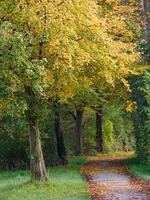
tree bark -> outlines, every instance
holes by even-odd
[[[75,154],[76,156],[81,155],[82,151],[82,129],[83,113],[84,112],[83,108],[77,108],[76,110],[75,125]]]
[[[30,151],[30,166],[32,178],[32,180],[44,181],[47,180],[47,176],[46,172],[45,163],[41,146],[41,142],[39,129],[38,124],[36,110],[37,112],[37,105],[36,98],[34,92],[30,86],[29,86],[25,88],[26,94],[27,96],[28,110],[26,114],[28,123],[29,125],[29,133]]]
[[[104,148],[103,141],[104,143],[103,138],[103,126],[102,128],[103,121],[103,112],[101,107],[97,109],[96,112],[96,137],[97,151],[99,152],[103,152],[104,150]]]
[[[150,13],[149,15],[150,8],[150,4],[149,0],[141,0],[142,6],[142,14],[143,18],[142,21],[143,19],[144,29],[144,38],[149,44],[150,42]]]
[[[64,142],[64,137],[62,125],[61,113],[60,110],[61,106],[60,103],[56,102],[55,102],[54,106],[55,118],[55,131],[57,143],[57,147],[58,155],[60,160],[60,164],[63,165],[63,166],[68,164],[67,154],[66,152],[66,148]]]

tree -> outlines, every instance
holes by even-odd
[[[110,1],[112,2],[99,1],[98,11],[99,15],[97,15],[99,21],[99,25],[93,24],[92,28],[94,27],[94,32],[89,27],[88,31],[89,37],[85,34],[83,39],[80,42],[81,47],[86,53],[86,55],[89,55],[89,61],[76,70],[75,75],[77,83],[74,96],[72,99],[77,108],[82,106],[82,110],[84,110],[84,106],[94,107],[95,110],[98,111],[96,115],[100,118],[99,112],[100,114],[99,108],[106,106],[108,102],[110,103],[111,99],[120,97],[119,95],[124,92],[125,97],[129,91],[129,84],[126,78],[131,74],[137,74],[136,67],[134,63],[139,57],[138,53],[135,52],[135,46],[136,48],[134,37],[134,29],[129,25],[131,21],[131,17],[126,11],[128,7],[132,13],[138,8],[134,5],[130,4],[126,6],[120,5],[120,1]],[[96,123],[98,128],[97,130],[98,138],[102,138],[102,124],[97,124],[102,122],[101,118]],[[99,145],[103,146],[102,145],[98,139]]]
[[[105,67],[103,72],[105,77],[96,76],[99,71],[98,67],[93,70],[94,76],[96,78],[93,82],[93,88],[97,94],[98,99],[97,100],[97,105],[95,105],[96,115],[96,135],[97,147],[98,151],[103,151],[104,142],[103,135],[103,113],[105,109],[108,105],[115,104],[114,100],[120,104],[126,104],[128,99],[127,94],[130,93],[129,87],[129,83],[127,79],[128,75],[133,74],[131,73],[136,73],[136,67],[134,66],[135,58],[132,58],[137,55],[134,52],[135,39],[134,41],[135,31],[132,26],[131,22],[138,27],[138,21],[134,19],[138,16],[133,12],[137,13],[137,6],[136,2],[114,1],[106,2],[108,1],[99,1],[100,9],[103,16],[107,21],[107,27],[106,31],[111,37],[112,41],[110,42],[113,46],[117,45],[115,49],[119,52],[116,55],[114,50],[109,49],[110,53],[108,54],[110,57],[111,63],[109,64],[106,62],[107,54],[105,55],[105,59],[102,64],[106,63],[110,68]],[[130,10],[130,12],[126,13]],[[111,24],[108,23],[111,22]]]
[[[136,103],[136,108],[133,114],[133,118],[134,122],[136,137],[136,150],[137,156],[140,160],[141,161],[149,161],[150,159],[150,154],[149,149],[150,145],[149,142],[150,138],[149,129],[149,99],[149,95],[148,95],[150,91],[149,88],[149,67],[144,67],[146,68],[140,76],[136,76],[130,77],[131,86],[132,92],[132,97],[133,99]],[[149,6],[149,1],[147,0],[142,0],[140,6],[140,11],[142,32],[140,40],[141,40],[138,49],[141,53],[142,54],[141,63],[146,66],[149,66],[150,60],[149,61],[150,50],[149,52],[150,46],[150,34],[149,29],[150,25]]]
[[[99,108],[97,108],[96,111],[96,136],[97,150],[99,152],[103,152],[104,148],[104,145],[103,147],[104,143],[103,132],[103,126],[102,128],[103,122],[103,111],[101,107]]]
[[[83,114],[85,107],[94,107],[97,113],[97,138],[101,138],[102,128],[101,111],[111,102],[113,97],[117,98],[123,91],[128,91],[128,86],[127,77],[132,74],[137,74],[134,63],[140,56],[134,51],[135,47],[135,41],[133,31],[127,19],[130,15],[125,11],[125,6],[120,6],[119,1],[99,1],[99,5],[95,0],[59,1],[52,0],[52,1],[45,0],[35,1],[22,0],[18,2],[10,1],[1,1],[1,18],[3,22],[1,24],[1,33],[2,37],[1,41],[2,63],[3,67],[1,79],[4,81],[1,98],[2,111],[7,100],[9,107],[16,108],[16,112],[26,117],[29,127],[31,154],[37,154],[31,157],[31,166],[33,178],[42,180],[46,179],[45,166],[41,148],[39,129],[38,124],[41,106],[41,99],[44,99],[53,105],[55,117],[55,129],[58,154],[62,163],[66,163],[67,158],[61,120],[61,107],[64,103],[68,103],[74,106],[75,113],[74,117],[75,121],[75,134],[76,154],[82,153],[82,126]],[[126,8],[130,8],[133,14],[134,7],[130,3]],[[126,17],[122,19],[123,12]],[[36,145],[33,145],[33,141],[36,141]],[[115,97],[114,93],[119,93]],[[14,104],[20,105],[15,107]]]
[[[83,106],[79,106],[81,105],[77,106],[76,107],[75,122],[75,155],[77,155],[77,156],[81,154],[82,152],[82,128],[83,114],[84,110]]]
[[[36,47],[32,44],[34,39],[32,34],[31,27],[26,27],[24,23],[27,23],[27,18],[23,17],[24,13],[22,1],[19,5],[19,3],[11,1],[9,2],[2,2],[2,17],[3,21],[1,24],[1,48],[2,60],[1,58],[2,69],[1,80],[4,80],[5,84],[5,92],[4,96],[8,101],[8,110],[10,105],[12,108],[12,112],[16,114],[20,114],[25,116],[28,123],[29,128],[30,150],[30,166],[33,180],[47,180],[47,178],[44,159],[41,147],[40,134],[38,124],[38,96],[41,92],[43,84],[43,75],[44,63],[41,56],[41,50],[36,54],[34,51]],[[25,5],[24,3],[25,8],[29,6],[27,1]],[[22,97],[19,96],[22,95]]]
[[[95,1],[90,1],[88,0],[84,2],[80,1],[76,3],[73,1],[58,3],[55,1],[50,2],[44,0],[36,2],[34,1],[22,0],[18,2],[10,1],[1,1],[1,7],[2,13],[0,18],[4,21],[1,23],[2,31],[2,61],[3,67],[2,79],[6,79],[6,90],[11,92],[7,96],[9,102],[9,98],[13,101],[22,93],[22,101],[17,100],[24,105],[20,106],[22,114],[25,114],[29,125],[29,129],[31,153],[31,160],[32,178],[35,179],[43,180],[47,179],[45,169],[44,159],[42,154],[38,122],[38,115],[40,100],[45,94],[49,97],[54,96],[58,96],[64,100],[64,96],[68,96],[68,89],[63,81],[70,75],[72,75],[77,67],[81,68],[92,60],[90,53],[85,50],[85,45],[79,42],[83,39],[90,42],[90,36],[94,35],[93,24],[97,24],[99,20],[97,16],[97,6]],[[76,76],[71,76],[71,83],[76,81]],[[95,31],[99,34],[99,29]]]
[[[90,43],[91,38],[89,37],[96,35],[92,28],[94,23],[98,23],[97,8],[95,1],[88,1],[90,0],[84,1],[76,1],[78,2],[73,1],[63,2],[57,6],[56,5],[56,10],[60,12],[60,13],[55,20],[55,24],[54,27],[50,33],[52,39],[49,45],[46,49],[45,54],[51,58],[48,65],[47,70],[47,86],[46,94],[48,98],[58,98],[58,103],[61,104],[74,96],[76,96],[76,92],[79,84],[78,74],[82,69],[83,66],[89,63],[92,58],[89,53],[84,46],[84,43],[88,42]],[[81,132],[82,116],[81,109],[76,109],[76,117],[75,121],[76,149],[78,149],[78,153],[80,151],[81,141]],[[82,103],[78,103],[80,104],[75,107],[79,108]],[[61,138],[63,138],[63,134],[61,134]],[[90,15],[91,19],[88,17]],[[82,45],[82,40],[84,41]],[[93,21],[90,20],[93,19]],[[51,24],[48,25],[51,26]],[[64,142],[61,143],[64,144]]]
[[[55,125],[55,129],[57,144],[57,148],[58,154],[60,161],[59,163],[62,165],[67,165],[68,163],[67,155],[66,150],[66,148],[64,142],[64,137],[62,124],[61,113],[61,104],[59,102],[55,101],[54,106],[55,120],[54,118],[55,122],[54,121]]]
[[[28,108],[26,116],[27,116],[27,120],[29,124],[29,132],[30,150],[30,155],[31,157],[30,162],[30,166],[33,180],[38,180],[42,181],[43,180],[47,180],[46,170],[45,167],[45,163],[41,146],[40,134],[38,125],[37,112],[37,106],[36,97],[32,87],[29,86],[25,88],[25,91],[27,95]]]

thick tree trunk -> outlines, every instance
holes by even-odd
[[[82,152],[82,128],[83,112],[84,112],[83,108],[78,108],[80,109],[76,109],[75,125],[75,155],[77,156],[81,154]]]
[[[36,112],[37,106],[36,98],[34,92],[31,87],[27,87],[25,88],[26,92],[28,105],[27,119],[29,126],[29,133],[30,151],[30,167],[32,176],[32,180],[44,181],[48,179],[47,178],[45,164],[42,151],[41,144],[40,134],[38,125]]]
[[[58,155],[60,160],[60,164],[63,165],[67,165],[68,163],[67,154],[66,152],[66,148],[64,142],[64,137],[62,125],[61,115],[60,111],[61,105],[59,103],[55,103],[54,105],[55,119],[55,131],[57,143],[57,147]]]
[[[103,122],[103,115],[102,108],[98,108],[96,111],[96,136],[97,150],[99,152],[103,152],[104,148],[103,141],[103,130],[102,126]]]

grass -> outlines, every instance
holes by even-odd
[[[130,157],[132,158],[125,159],[124,162],[127,166],[129,170],[129,172],[136,176],[141,178],[145,180],[149,180],[150,182],[150,165],[146,164],[143,164],[139,163],[139,161],[134,157]]]
[[[30,173],[27,171],[19,171],[11,172],[9,171],[5,172],[0,172],[0,200],[89,200],[89,198],[84,178],[80,175],[79,169],[82,164],[86,161],[85,158],[81,157],[74,157],[71,162],[70,166],[68,167],[64,167],[60,168],[56,167],[54,168],[50,168],[48,171],[49,180],[48,182],[40,183],[31,183],[30,180]]]

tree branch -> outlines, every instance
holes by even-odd
[[[77,41],[79,41],[85,38],[82,37],[77,39],[75,40]]]
[[[61,2],[56,6],[59,6],[63,4],[64,2],[64,0],[61,1],[63,2]]]
[[[74,113],[70,111],[67,112],[72,116],[75,121],[76,119],[76,117]]]

